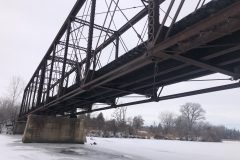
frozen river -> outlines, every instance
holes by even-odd
[[[0,152],[1,150],[0,159],[3,160],[24,160],[28,159],[33,160],[40,160],[44,159],[49,160],[73,160],[78,159],[86,160],[90,159],[117,160],[145,159],[156,160],[222,160],[240,160],[240,142],[226,142],[218,143],[196,142],[177,141],[161,140],[137,139],[130,139],[108,138],[94,138],[92,141],[88,136],[87,139],[88,142],[83,145],[77,144],[23,144],[21,141],[22,136],[16,135],[6,135],[0,134]],[[91,145],[94,141],[98,145]]]

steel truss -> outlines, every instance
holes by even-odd
[[[224,0],[211,1],[206,4],[200,0],[194,8],[194,12],[177,21],[179,15],[186,1],[182,0],[178,3],[173,0],[141,0],[144,8],[129,20],[118,4],[119,0],[110,0],[109,4],[105,1],[108,9],[102,25],[97,24],[95,17],[98,13],[95,13],[98,4],[96,0],[78,0],[71,11],[38,67],[24,90],[19,119],[23,119],[29,114],[69,116],[136,104],[152,102],[224,90],[240,87],[240,82],[232,84],[177,94],[161,97],[163,87],[169,85],[215,73],[221,73],[230,76],[234,80],[240,80],[240,2],[236,0],[222,1]],[[133,32],[141,43],[129,51],[122,37],[129,29]],[[118,105],[116,99],[131,94],[144,95],[148,99]],[[115,50],[115,55],[111,62],[102,66],[103,61],[100,56],[106,53],[107,48],[112,45]],[[127,22],[117,29],[114,19],[116,12],[122,13]],[[144,25],[141,35],[135,26],[147,17],[148,24],[146,30]],[[94,103],[103,103],[109,106],[97,109],[91,109]],[[174,5],[177,5],[175,13],[171,19],[170,24],[166,25],[172,11]],[[168,8],[161,9],[161,5],[168,2]],[[120,56],[120,45],[126,52]],[[159,19],[159,14],[162,15],[161,10],[165,12],[161,21]],[[87,27],[88,35],[84,35],[84,27]],[[83,16],[79,18],[78,13],[83,10]],[[144,39],[144,33],[148,31],[147,39]],[[94,37],[94,32],[98,32],[100,36]],[[115,29],[111,28],[113,23]],[[109,15],[110,20],[106,21]],[[84,14],[88,15],[84,19]],[[93,38],[98,38],[97,42]],[[218,6],[213,9],[211,7]]]

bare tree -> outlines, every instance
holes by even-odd
[[[193,126],[197,121],[204,120],[205,120],[205,116],[203,115],[207,112],[201,107],[201,105],[197,103],[191,103],[190,102],[186,103],[187,104],[181,106],[180,109],[181,114],[182,112],[182,116],[186,118],[188,123],[188,129],[191,134]],[[186,138],[188,139],[188,134]]]
[[[143,126],[144,122],[144,121],[141,115],[137,115],[139,116],[135,116],[133,119],[133,127],[137,129],[139,129]]]
[[[188,135],[188,123],[187,118],[184,117],[180,115],[180,116],[177,117],[175,121],[175,128],[174,128],[177,133],[179,137],[180,138],[182,139]]]
[[[152,124],[153,127],[152,132],[155,133],[156,133],[157,128],[155,119],[153,122],[153,126]]]
[[[7,119],[11,117],[10,116],[14,113],[14,107],[13,109],[12,104],[10,100],[6,98],[0,98],[0,116],[1,114],[0,119],[3,121]]]
[[[112,131],[115,137],[117,130],[118,132],[118,127],[117,127],[115,119],[108,121],[107,123],[109,131]]]
[[[165,111],[166,112],[161,112],[158,117],[159,118],[164,129],[166,133],[167,134],[171,132],[175,123],[176,116],[173,112]]]
[[[104,117],[101,111],[98,116],[96,118],[96,122],[99,129],[100,131],[104,125],[105,121]]]
[[[7,98],[11,101],[13,107],[15,104],[15,103],[19,101],[21,97],[20,97],[23,92],[24,88],[24,83],[23,79],[19,76],[14,76],[10,79],[9,84],[6,88],[6,94],[5,94]]]
[[[7,122],[11,122],[13,125],[15,117],[16,113],[17,113],[15,108],[12,105],[11,101],[8,99],[4,98],[0,98],[0,132],[1,130],[6,123],[7,125]]]
[[[132,117],[128,117],[127,119],[127,123],[129,126],[133,126],[133,118]]]
[[[128,117],[127,119],[127,123],[130,136],[131,134],[132,136],[134,132],[133,125],[133,118],[132,117]]]
[[[20,106],[20,101],[21,95],[23,92],[24,83],[21,77],[18,77],[14,76],[10,79],[9,84],[6,88],[6,93],[5,91],[4,97],[0,98],[0,120],[5,124],[7,119],[14,123],[14,121],[18,113]]]
[[[115,120],[117,126],[123,129],[124,126],[125,128],[126,124],[126,115],[127,107],[119,107],[121,108],[116,108],[112,115],[112,116]]]

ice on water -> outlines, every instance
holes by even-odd
[[[16,135],[8,135],[0,134],[0,148],[1,152],[0,159],[3,160],[24,160],[28,159],[39,160],[45,159],[50,160],[70,160],[81,159],[86,160],[90,159],[117,160],[146,159],[155,160],[164,159],[173,160],[220,160],[239,160],[240,154],[240,142],[222,142],[218,143],[208,142],[195,142],[163,140],[145,139],[109,138],[101,138],[95,137],[93,138],[87,137],[87,141],[84,145],[78,144],[36,144],[32,143],[28,144],[23,144],[21,141],[22,136]],[[91,145],[96,141],[97,145]]]

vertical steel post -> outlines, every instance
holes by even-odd
[[[148,46],[151,47],[154,45],[153,42],[157,33],[159,26],[160,26],[159,21],[159,0],[151,0],[150,2],[149,0],[148,11]]]
[[[68,86],[69,76],[68,74],[66,83],[65,86],[66,89]]]
[[[64,59],[63,64],[61,77],[60,84],[59,83],[58,97],[62,96],[61,95],[61,93],[63,86],[65,74],[66,63],[68,51],[68,47],[70,34],[71,28],[71,21],[69,18],[67,32],[66,43],[64,55]]]
[[[26,100],[24,104],[25,110],[25,112],[29,110],[27,110],[28,108],[28,102],[30,90],[30,86],[28,86],[27,93]]]
[[[23,116],[22,115],[23,109],[23,105],[25,100],[26,94],[26,89],[24,92],[22,101],[21,106],[19,117]]]
[[[48,82],[47,91],[46,99],[46,103],[48,103],[49,99],[50,86],[51,84],[52,78],[52,74],[54,62],[56,47],[56,43],[54,43],[53,49],[53,53],[51,65],[49,78]]]
[[[77,62],[77,67],[76,78],[76,82],[80,82],[81,80],[81,68],[79,64],[79,62]]]
[[[24,112],[26,112],[26,108],[28,100],[29,92],[28,87],[29,89],[30,84],[28,84],[25,89],[25,91],[24,89],[25,95],[24,100],[22,104],[22,109],[23,107],[22,112],[26,113]]]
[[[45,91],[42,95],[42,100],[41,100],[44,104],[45,99],[45,95],[46,93]]]
[[[94,56],[93,59],[94,57],[93,66],[93,70],[95,71],[97,65],[96,62],[96,54],[92,55]],[[93,52],[94,54],[94,51]]]
[[[85,70],[85,79],[87,76],[88,71],[90,68],[90,62],[91,58],[92,54],[91,56],[92,52],[91,53],[92,49],[92,43],[93,33],[93,29],[95,14],[96,0],[92,0],[91,12],[90,19],[89,31],[88,38],[87,53],[86,69]]]
[[[117,59],[119,54],[119,36],[117,32],[115,32],[116,40],[116,44],[115,48],[116,46],[115,55],[115,59]]]
[[[46,57],[44,57],[44,61],[43,61],[41,74],[39,88],[38,89],[37,102],[36,107],[38,107],[40,105],[42,96],[43,86],[45,77],[46,65],[46,61],[47,61]]]
[[[36,78],[35,86],[33,98],[32,102],[32,106],[34,106],[35,98],[37,87],[38,83],[36,82],[38,82],[39,74],[39,70],[38,70]]]
[[[34,80],[33,78],[32,83],[30,90],[30,97],[28,103],[28,111],[30,107],[30,104],[32,96],[33,88]]]
[[[53,98],[54,92],[54,88],[56,87],[53,87],[52,96]]]

